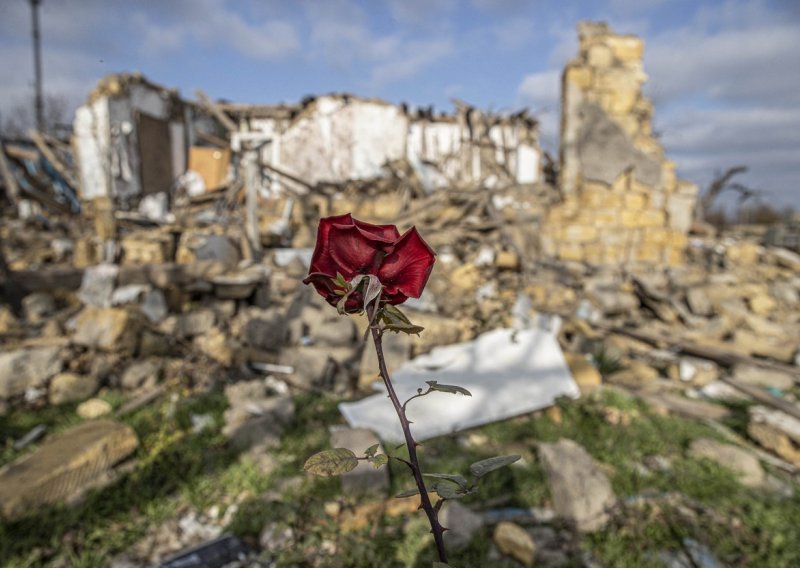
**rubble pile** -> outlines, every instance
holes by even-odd
[[[111,76],[97,87],[75,117],[76,166],[63,143],[34,134],[31,148],[4,142],[0,156],[7,207],[0,230],[0,415],[14,408],[70,407],[84,422],[60,436],[91,441],[87,450],[51,441],[0,472],[0,487],[14,492],[2,513],[16,516],[31,500],[51,504],[116,478],[109,471],[139,444],[133,431],[113,420],[167,395],[190,396],[220,389],[228,404],[221,431],[230,446],[259,460],[264,472],[275,466],[267,459],[295,418],[294,394],[312,391],[360,400],[378,380],[377,356],[365,345],[366,317],[342,317],[304,285],[320,217],[349,213],[364,221],[417,227],[438,257],[424,296],[404,304],[411,321],[426,328],[421,337],[387,334],[384,344],[391,373],[440,347],[466,344],[488,332],[505,329],[512,344],[528,329],[552,333],[553,356],[569,370],[583,397],[604,389],[625,389],[660,410],[722,426],[733,400],[749,404],[746,449],[719,448],[712,439],[691,446],[694,455],[722,462],[737,460],[751,487],[769,483],[753,454],[793,475],[800,470],[800,254],[750,237],[727,239],[689,234],[697,186],[679,179],[651,131],[652,104],[641,95],[643,43],[636,37],[614,35],[605,24],[582,24],[580,56],[565,68],[560,177],[556,185],[544,180],[535,122],[525,115],[493,116],[459,102],[456,114],[443,116],[345,95],[312,98],[298,105],[262,106],[212,102],[201,93],[194,104],[136,75]],[[608,478],[581,446],[566,440],[539,447],[557,514],[586,532],[604,527],[616,498]],[[530,565],[539,545],[515,523],[498,522],[494,538],[500,550]],[[199,531],[167,545],[169,553],[220,535],[224,523],[211,515],[184,521]],[[384,492],[389,479],[364,467],[346,485]],[[364,445],[371,432],[347,429],[333,434],[340,444]],[[467,509],[448,508],[469,530],[465,543],[483,522]],[[588,480],[599,488],[587,502],[578,486]],[[629,423],[630,415],[608,409],[609,423]],[[52,181],[47,183],[30,165],[38,161]],[[491,379],[491,360],[474,367]],[[203,416],[192,416],[193,428],[205,429]],[[141,547],[156,547],[158,539],[151,534]],[[383,120],[386,136],[372,128]]]

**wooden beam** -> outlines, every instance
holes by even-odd
[[[201,106],[207,110],[230,132],[234,132],[238,131],[238,128],[234,121],[213,101],[201,90],[199,89],[195,92],[198,98]]]
[[[11,166],[6,157],[3,144],[0,141],[0,175],[2,175],[7,194],[11,202],[16,206],[19,202],[20,189],[16,179],[11,169]]]
[[[53,166],[55,170],[59,173],[70,186],[77,191],[79,190],[78,180],[74,177],[73,172],[71,172],[55,154],[48,145],[41,133],[35,130],[30,130],[29,135],[39,151]]]

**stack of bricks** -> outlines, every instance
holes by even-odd
[[[674,162],[665,158],[663,149],[651,132],[652,104],[640,91],[646,77],[642,67],[643,41],[638,37],[616,35],[603,23],[582,22],[578,27],[580,38],[580,55],[568,64],[563,73],[560,184],[564,200],[547,213],[541,237],[542,252],[547,256],[596,264],[660,264],[675,265],[682,263],[697,193],[697,185],[676,178]]]

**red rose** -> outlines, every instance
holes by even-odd
[[[349,282],[360,275],[376,275],[383,287],[381,303],[400,304],[410,297],[419,298],[430,275],[436,255],[413,227],[401,236],[395,225],[375,225],[354,219],[349,214],[321,219],[308,277],[303,282],[312,285],[332,305],[336,306],[342,297],[343,288],[334,281],[339,273]],[[363,294],[356,290],[347,297],[344,312],[353,313],[363,310]]]

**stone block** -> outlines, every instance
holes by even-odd
[[[92,396],[96,392],[99,387],[99,381],[98,377],[92,375],[84,376],[73,373],[59,373],[51,380],[48,394],[50,404],[57,405],[86,399]]]
[[[587,54],[587,61],[590,66],[595,67],[610,67],[613,63],[613,57],[611,49],[606,45],[600,43],[589,46]]]
[[[563,235],[564,240],[575,243],[584,243],[596,240],[599,235],[597,228],[589,225],[572,225],[564,228]]]
[[[32,453],[13,463],[0,471],[0,510],[5,517],[19,517],[43,505],[52,505],[64,500],[75,498],[100,482],[108,479],[107,472],[114,465],[132,453],[138,446],[138,438],[129,426],[109,420],[96,420],[82,423],[48,439],[44,444]]]
[[[633,252],[634,261],[644,263],[657,264],[662,262],[664,249],[661,246],[653,244],[639,244]]]
[[[570,63],[565,69],[564,74],[566,81],[575,85],[582,89],[587,89],[591,86],[593,78],[591,68],[586,66],[578,66]]]
[[[610,49],[614,57],[624,62],[637,62],[642,60],[644,49],[644,43],[642,39],[634,36],[608,35],[605,39],[605,43]]]
[[[225,366],[229,366],[232,364],[234,355],[234,347],[228,340],[227,335],[217,328],[213,328],[202,335],[194,338],[193,343],[198,349],[211,358]]]
[[[92,306],[86,306],[78,315],[75,320],[75,328],[72,340],[75,344],[105,351],[112,351],[131,352],[136,349],[141,321],[130,311],[125,309],[111,308],[100,308]]]
[[[643,209],[647,206],[648,202],[648,195],[641,193],[635,193],[631,192],[624,195],[624,202],[623,204],[626,209],[635,210],[639,210]]]
[[[563,439],[556,443],[543,443],[539,445],[539,458],[545,471],[553,502],[553,507],[558,515],[575,526],[580,532],[594,532],[603,528],[609,520],[608,511],[617,501],[608,478],[584,449],[573,440]]]
[[[558,254],[561,259],[567,261],[577,261],[579,262],[584,260],[584,251],[582,245],[575,243],[560,243],[558,247]]]
[[[161,234],[148,232],[129,235],[121,239],[120,246],[122,252],[121,259],[121,264],[128,265],[161,264],[171,262],[174,256],[175,246],[173,237],[168,234]]]
[[[49,379],[60,371],[62,367],[62,362],[60,358],[60,347],[41,347],[30,349],[19,349],[0,352],[0,400],[24,394],[26,390],[44,385]]]
[[[692,441],[689,448],[689,455],[696,459],[708,459],[734,472],[742,484],[749,487],[760,487],[766,482],[766,475],[759,461],[752,453],[733,445],[725,444],[709,438],[700,438]]]
[[[22,306],[25,319],[30,323],[40,323],[55,311],[56,307],[55,300],[52,295],[44,292],[36,292],[25,296],[22,300]]]

